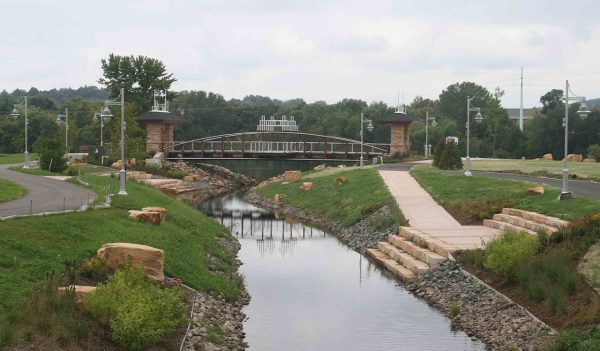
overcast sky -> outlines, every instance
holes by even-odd
[[[591,98],[600,97],[600,1],[565,1],[514,0],[396,1],[257,0],[237,1],[163,0],[50,1],[0,0],[0,89],[28,88],[34,86],[40,89],[94,85],[101,74],[100,59],[111,53],[145,55],[161,59],[178,80],[174,86],[175,90],[204,90],[220,93],[228,99],[253,94],[281,99],[302,98],[309,102],[324,100],[332,104],[345,97],[396,104],[398,90],[403,91],[407,104],[417,95],[434,98],[448,85],[460,81],[475,81],[491,90],[498,86],[507,92],[503,100],[504,107],[519,107],[519,70],[522,65],[525,70],[525,107],[539,105],[539,96],[553,88],[564,89],[564,79],[569,79],[575,93]]]

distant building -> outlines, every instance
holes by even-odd
[[[533,108],[525,108],[523,109],[523,113],[524,123],[527,124],[527,122],[533,119],[539,114],[540,110],[540,108],[535,107]],[[513,124],[519,125],[520,112],[520,108],[506,108],[505,110]]]

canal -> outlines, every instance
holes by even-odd
[[[243,264],[240,269],[252,299],[244,311],[248,317],[244,325],[249,350],[285,350],[290,351],[323,350],[331,351],[344,350],[485,350],[484,344],[469,337],[462,331],[452,331],[450,320],[423,301],[410,294],[395,280],[387,276],[382,270],[326,232],[257,208],[243,201],[240,194],[234,194],[195,205],[198,209],[208,214],[231,230],[241,243],[239,257]]]

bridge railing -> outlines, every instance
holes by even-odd
[[[246,141],[240,140],[203,140],[201,141],[181,142],[175,141],[172,151],[183,153],[246,153],[269,154],[303,153],[310,154],[339,154],[356,155],[361,153],[361,145],[356,143],[346,142],[316,141],[270,141],[250,140]],[[389,144],[374,143],[370,144],[363,144],[363,152],[370,154],[384,154],[389,153]]]

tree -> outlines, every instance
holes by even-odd
[[[453,118],[457,120],[459,131],[464,132],[466,127],[467,101],[468,96],[474,98],[471,102],[471,106],[477,106],[483,109],[487,108],[493,99],[490,93],[486,88],[471,82],[463,82],[461,83],[456,83],[447,87],[439,96],[438,111],[439,117]]]
[[[40,168],[48,171],[53,172],[59,173],[63,171],[67,168],[64,145],[59,141],[55,139],[43,139],[39,144],[38,150],[40,154],[39,156]]]
[[[542,103],[543,107],[541,112],[544,114],[545,113],[550,109],[554,109],[560,105],[562,104],[563,91],[558,89],[553,89],[549,92],[548,92],[540,98],[540,102]]]
[[[108,59],[102,59],[101,63],[104,76],[97,81],[105,86],[113,99],[119,95],[121,87],[125,89],[126,102],[134,102],[139,110],[144,111],[151,109],[153,98],[153,91],[158,90],[169,90],[173,82],[177,81],[172,74],[167,73],[166,67],[160,60],[144,56],[123,56],[110,54]],[[172,92],[170,97],[175,96]]]

